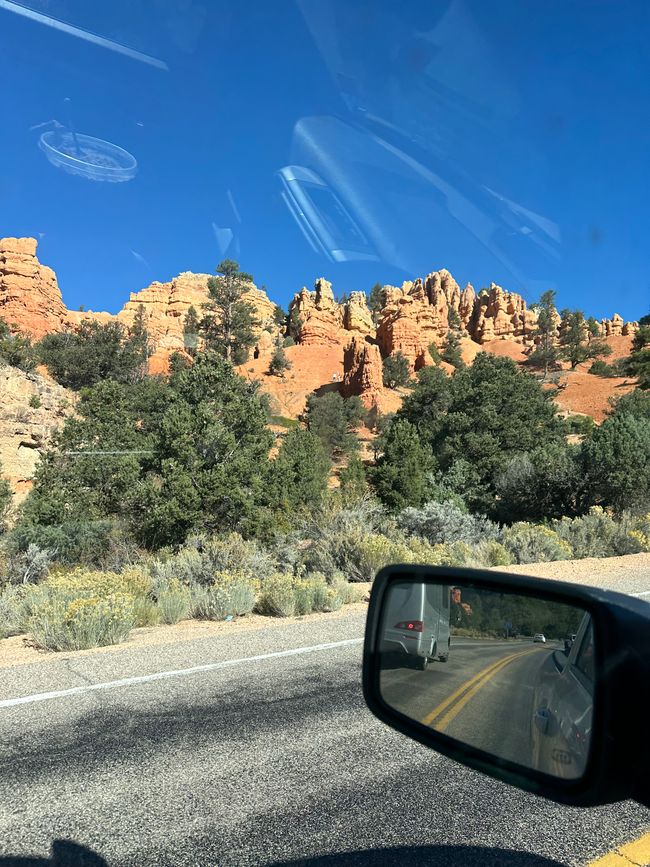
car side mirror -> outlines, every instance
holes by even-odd
[[[387,567],[377,574],[371,593],[364,648],[363,681],[365,699],[372,712],[391,727],[465,765],[559,802],[582,807],[632,798],[650,807],[650,754],[646,708],[650,707],[650,604],[618,593],[560,582],[482,570],[404,565]]]

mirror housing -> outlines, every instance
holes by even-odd
[[[366,627],[363,661],[363,687],[366,703],[375,716],[396,730],[467,766],[518,787],[558,802],[576,806],[594,806],[632,798],[650,807],[650,743],[647,714],[650,709],[650,606],[647,602],[622,594],[579,585],[493,571],[448,567],[430,567],[407,564],[386,567],[377,574],[372,588]],[[583,775],[577,779],[561,779],[498,757],[430,728],[398,711],[383,699],[380,691],[382,616],[388,592],[396,582],[459,584],[497,593],[512,593],[580,608],[591,615],[595,635],[595,683],[590,756]],[[541,718],[536,724],[543,727],[545,721]]]

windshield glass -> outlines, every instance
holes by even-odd
[[[638,0],[545,0],[272,0],[0,0],[0,717],[1,856],[52,858],[53,840],[75,841],[111,864],[262,863],[391,846],[457,846],[442,828],[457,828],[456,793],[471,805],[462,837],[480,841],[477,863],[501,862],[495,846],[575,863],[600,854],[648,821],[631,808],[612,812],[559,844],[550,829],[568,826],[560,806],[544,824],[521,793],[479,804],[479,779],[457,769],[430,780],[415,752],[372,723],[360,691],[360,654],[369,595],[376,572],[390,563],[515,569],[590,581],[631,593],[650,592],[650,248],[648,244],[650,5]],[[517,616],[487,625],[480,606],[443,578],[440,599],[411,590],[392,615],[393,639],[404,652],[390,677],[459,677],[455,641],[480,672],[513,642],[529,642],[530,685],[544,675],[536,660],[568,657],[574,638]],[[493,709],[494,731],[509,739],[509,709]],[[321,817],[312,830],[301,818],[300,803]],[[486,842],[487,815],[506,836]],[[527,731],[528,704],[511,711]]]

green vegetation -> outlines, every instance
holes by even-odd
[[[428,474],[436,465],[429,446],[421,442],[416,428],[406,419],[397,417],[380,438],[379,446],[381,453],[370,473],[370,480],[381,501],[394,511],[398,511],[408,506],[419,506],[424,502],[426,497]]]
[[[49,359],[59,377],[80,390],[74,416],[67,418],[38,465],[33,488],[0,542],[0,636],[28,632],[43,648],[70,649],[120,641],[136,626],[175,622],[186,617],[221,619],[257,613],[283,617],[335,609],[356,597],[348,582],[371,581],[377,569],[392,562],[493,566],[591,556],[601,557],[650,550],[650,391],[639,389],[618,399],[601,426],[577,415],[564,423],[538,380],[510,360],[483,353],[448,376],[436,365],[422,368],[396,416],[376,416],[375,460],[367,466],[359,459],[355,430],[367,416],[361,401],[332,391],[310,397],[304,424],[271,414],[258,385],[238,376],[232,366],[247,343],[234,316],[225,331],[214,306],[211,335],[188,312],[186,335],[201,329],[203,342],[172,360],[170,377],[147,376],[148,341],[142,308],[129,331],[87,322],[37,351],[62,354]],[[246,277],[234,263],[223,264],[210,304],[229,296],[236,307]],[[11,500],[8,484],[0,482],[0,526],[4,529]],[[589,322],[575,320],[587,346],[596,337]],[[633,354],[647,351],[647,337],[636,335]],[[327,488],[336,460],[340,489]],[[580,433],[580,444],[566,444],[568,432]],[[274,436],[269,421],[286,429]],[[476,628],[479,618],[461,628]]]
[[[200,323],[200,334],[207,350],[213,350],[226,360],[239,365],[247,360],[249,349],[256,343],[253,328],[256,323],[253,306],[242,298],[253,279],[251,275],[240,270],[238,263],[230,259],[225,259],[215,268],[218,276],[209,278],[208,283],[209,300],[203,306],[205,313]]]
[[[547,378],[549,370],[556,364],[559,356],[559,350],[555,341],[559,317],[555,305],[555,291],[549,290],[543,293],[537,306],[538,314],[537,327],[534,334],[536,347],[528,358],[528,362],[531,367],[543,370],[543,379]]]
[[[383,307],[384,307],[386,302],[385,291],[383,287],[380,283],[375,283],[370,290],[368,301],[368,305],[371,312],[374,324],[377,324]]]
[[[2,475],[2,466],[0,463],[0,536],[6,530],[6,519],[10,511],[12,500],[12,491],[9,483]]]
[[[33,370],[37,362],[37,356],[34,348],[29,338],[13,332],[3,319],[0,318],[0,362],[20,369],[26,372]]]
[[[104,325],[91,320],[83,320],[75,331],[67,331],[46,335],[35,347],[40,361],[47,366],[53,378],[63,386],[76,390],[111,381],[122,383],[134,383],[145,377],[148,352],[148,340],[142,310],[138,310],[132,327],[127,331],[119,322],[111,322]]]
[[[284,351],[282,343],[281,343],[276,346],[269,364],[269,374],[281,376],[292,366]]]
[[[568,634],[576,633],[584,612],[575,607],[524,596],[520,594],[500,594],[482,590],[462,589],[462,602],[471,609],[471,615],[459,604],[453,605],[452,620],[455,624],[455,633],[469,629],[474,636],[502,637],[504,633],[504,622],[512,623],[511,633],[527,636],[531,636],[540,631],[549,639],[563,640]]]
[[[312,395],[308,400],[307,411],[307,422],[309,430],[319,439],[327,453],[332,457],[338,457],[352,453],[358,449],[358,441],[353,431],[365,419],[366,411],[360,399],[355,396],[344,399],[338,392],[327,392],[321,396]]]
[[[569,362],[572,370],[579,364],[591,359],[595,359],[610,355],[612,351],[610,346],[602,340],[598,339],[594,334],[595,322],[591,322],[591,328],[581,311],[563,310],[562,315],[562,325],[559,337],[559,357]]]
[[[192,306],[190,306],[185,316],[183,330],[185,351],[194,358],[197,352],[200,330],[200,320],[196,309]]]
[[[614,366],[607,363],[601,359],[598,359],[593,362],[588,371],[590,374],[607,378],[612,378],[620,375],[620,371]]]
[[[397,420],[406,420],[417,432],[421,443],[429,448],[442,474],[454,473],[458,462],[463,461],[464,471],[454,492],[462,497],[471,511],[494,513],[497,509],[495,479],[514,455],[532,450],[542,443],[549,445],[564,442],[563,428],[555,413],[555,408],[550,398],[531,375],[519,369],[513,360],[480,353],[472,365],[457,369],[450,378],[436,368],[424,368],[418,375],[418,382],[397,413]]]
[[[460,335],[458,331],[450,329],[447,333],[440,355],[440,359],[458,369],[464,365],[460,344]]]
[[[632,346],[633,351],[625,363],[625,372],[637,378],[638,384],[640,388],[646,390],[650,389],[650,324],[643,324],[634,336]]]
[[[408,384],[410,380],[410,366],[408,360],[400,351],[383,359],[382,367],[383,369],[383,382],[384,386],[392,389],[404,386]]]

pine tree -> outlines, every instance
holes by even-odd
[[[399,351],[393,355],[390,355],[383,359],[382,365],[383,371],[383,383],[385,387],[394,389],[398,387],[408,385],[410,378],[410,366],[408,360],[401,351]]]
[[[458,330],[448,330],[440,356],[443,360],[457,369],[463,367],[464,363],[460,346],[460,336]]]
[[[421,443],[416,428],[404,419],[395,419],[381,439],[379,446],[383,452],[369,473],[371,482],[379,498],[390,510],[399,511],[408,506],[420,506],[425,501],[428,475],[435,467],[435,461],[429,448]]]
[[[290,369],[292,365],[285,352],[281,342],[279,342],[276,346],[270,361],[268,372],[272,375],[282,376],[286,370]]]
[[[537,326],[534,332],[534,337],[536,341],[536,347],[529,357],[527,362],[534,367],[543,369],[543,380],[547,378],[550,367],[557,362],[559,354],[556,344],[557,311],[555,305],[555,291],[548,290],[542,294],[538,307],[538,315]]]
[[[380,283],[375,283],[370,291],[368,304],[371,312],[374,324],[377,324],[382,310],[385,305],[385,291],[383,287]]]
[[[216,267],[217,277],[208,278],[209,300],[202,306],[206,312],[200,324],[200,333],[204,340],[206,348],[217,351],[223,358],[235,364],[243,363],[248,356],[248,351],[255,342],[254,326],[258,324],[255,319],[253,306],[241,298],[253,280],[252,275],[241,271],[238,263],[230,259],[225,259]]]
[[[190,306],[187,311],[184,321],[183,331],[184,339],[184,347],[190,356],[195,357],[198,347],[198,343],[200,328],[200,321],[196,310],[194,306]]]
[[[559,340],[559,356],[570,363],[572,371],[579,364],[591,359],[610,355],[612,351],[608,344],[595,338],[582,312],[565,310],[562,313],[562,324]]]

